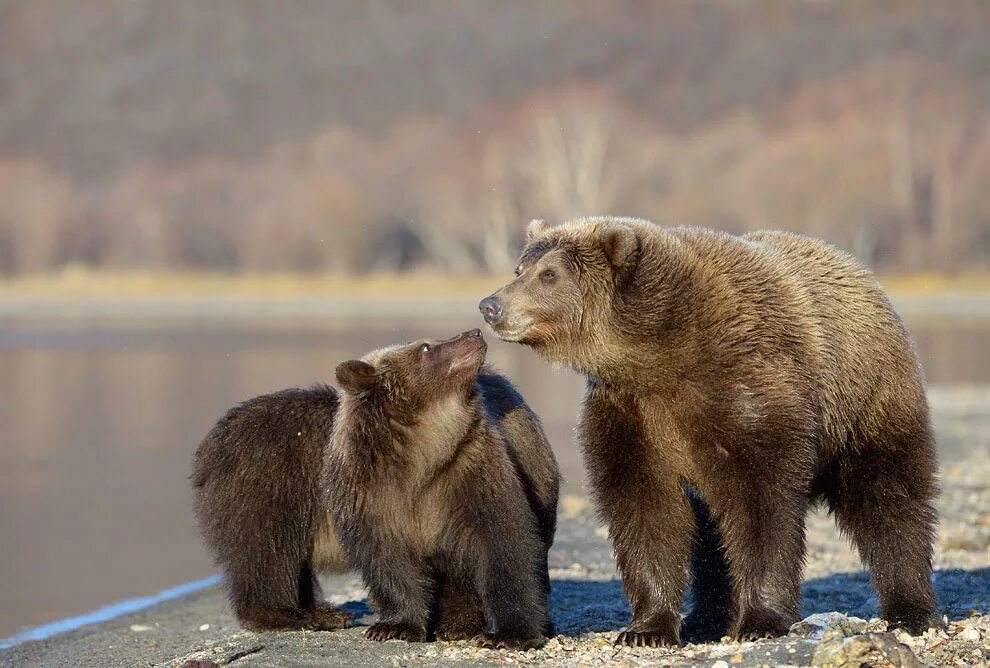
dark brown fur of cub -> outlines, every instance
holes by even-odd
[[[783,635],[798,616],[804,553],[804,521],[811,502],[824,501],[871,571],[884,618],[916,634],[938,622],[931,582],[936,456],[921,370],[907,331],[870,272],[848,256],[820,241],[777,231],[734,236],[704,229],[664,228],[640,220],[596,218],[550,227],[536,220],[530,226],[516,279],[480,304],[486,319],[503,338],[532,346],[548,359],[570,365],[589,377],[578,434],[594,495],[611,537],[634,618],[617,642],[650,645],[679,642],[679,605],[693,563],[697,597],[687,625],[695,637]]]
[[[507,379],[482,366],[486,347],[477,329],[446,341],[423,341],[381,350],[338,366],[337,379],[343,391],[337,425],[327,454],[324,485],[346,555],[360,570],[381,617],[366,633],[373,640],[401,639],[412,640],[474,638],[481,646],[519,649],[538,646],[549,632],[547,555],[555,530],[559,471],[538,419]]]
[[[194,508],[204,537],[223,572],[233,610],[244,627],[256,630],[298,629],[329,630],[348,626],[349,614],[322,601],[316,572],[347,570],[338,541],[322,503],[319,482],[325,446],[329,443],[339,400],[335,389],[318,385],[310,389],[292,389],[251,399],[230,410],[212,429],[196,451],[192,478],[195,496]]]

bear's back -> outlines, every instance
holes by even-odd
[[[820,381],[826,418],[826,426],[835,438],[843,439],[851,425],[873,401],[884,400],[874,395],[880,387],[899,386],[910,391],[921,391],[919,368],[910,339],[899,317],[871,272],[850,256],[823,241],[791,233],[775,231],[760,231],[743,235],[743,239],[759,245],[761,253],[782,267],[787,277],[786,285],[800,295],[798,317],[810,328],[821,370]]]
[[[903,349],[908,340],[903,325],[872,273],[852,257],[823,241],[791,233],[775,231],[759,231],[743,235],[743,239],[758,244],[762,253],[787,276],[787,289],[794,289],[800,296],[801,317],[812,319],[816,335],[825,350],[832,348],[837,360],[846,363],[864,362],[877,355],[884,355],[895,349]]]
[[[251,467],[253,462],[264,461],[267,466],[277,466],[276,462],[306,465],[310,460],[322,461],[321,452],[332,430],[339,397],[333,388],[325,385],[316,385],[310,388],[292,388],[252,398],[230,409],[222,416],[200,444],[195,455],[193,481],[195,486],[202,487],[211,475],[267,476],[269,472],[264,465]]]
[[[788,232],[758,231],[739,236],[701,228],[648,228],[664,246],[659,257],[674,255],[689,259],[697,300],[704,305],[693,314],[700,319],[699,336],[705,343],[701,360],[714,369],[713,377],[718,378],[729,368],[763,368],[762,383],[775,384],[782,373],[803,378],[811,391],[800,395],[815,402],[806,407],[817,415],[827,443],[844,444],[863,415],[894,392],[921,393],[920,375],[912,344],[900,320],[872,273],[850,256],[823,241]],[[744,383],[761,382],[751,375]]]

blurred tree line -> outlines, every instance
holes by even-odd
[[[158,2],[151,0],[92,3],[0,0],[0,274],[48,272],[70,264],[125,269],[336,272],[402,271],[422,265],[450,271],[505,270],[515,258],[525,220],[605,213],[646,217],[664,224],[704,225],[737,232],[769,226],[825,237],[886,271],[954,270],[987,265],[990,244],[990,3],[972,2],[502,2]]]

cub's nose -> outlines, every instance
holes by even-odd
[[[464,338],[482,338],[482,333],[479,328],[475,328],[466,332],[461,336]]]
[[[490,325],[495,325],[501,320],[503,313],[503,306],[499,299],[494,296],[489,296],[482,300],[478,306],[486,322]]]

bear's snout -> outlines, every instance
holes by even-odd
[[[496,296],[492,295],[482,300],[479,304],[479,308],[486,322],[490,325],[495,325],[501,320],[504,312],[503,304]]]

